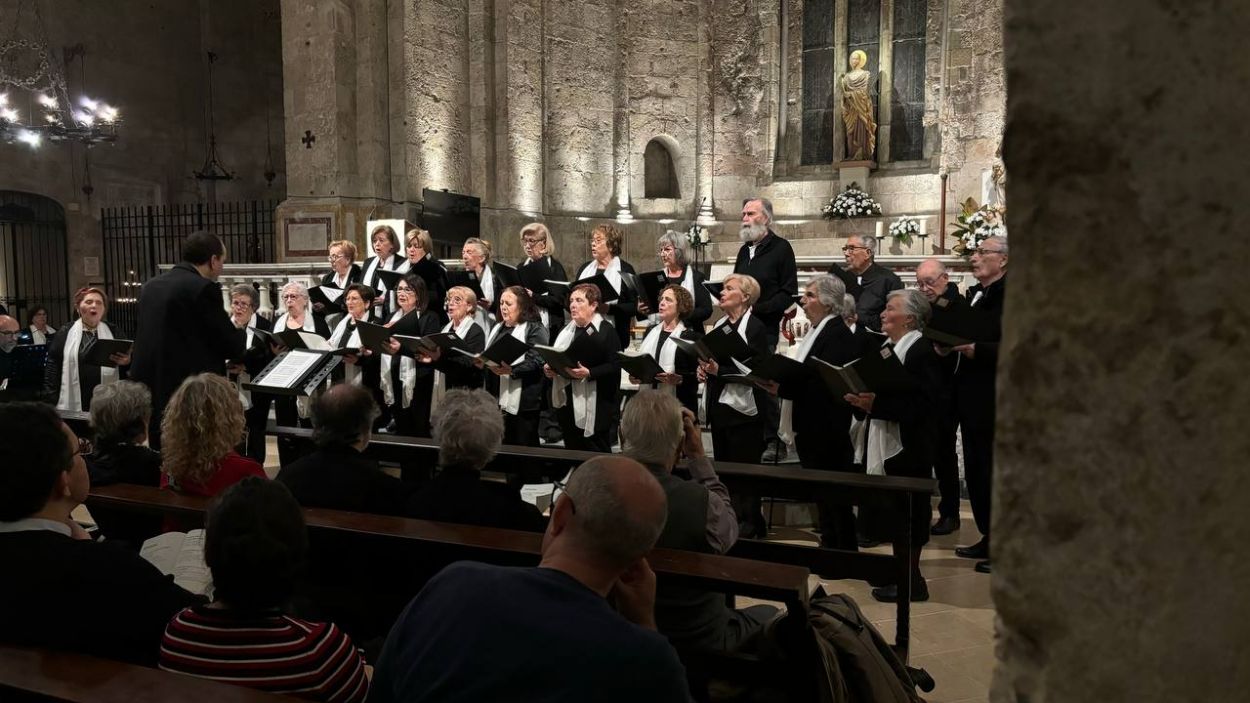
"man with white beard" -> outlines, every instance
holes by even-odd
[[[766,328],[768,352],[776,351],[781,320],[785,311],[792,305],[798,292],[796,258],[790,243],[770,230],[774,220],[772,203],[764,198],[750,198],[743,203],[740,238],[743,243],[738,253],[733,273],[751,275],[760,285],[759,300],[751,307],[751,314],[760,320]],[[766,450],[763,461],[767,463],[785,459],[785,446],[776,437],[780,416],[775,397],[769,396],[773,400],[760,409],[766,416]]]

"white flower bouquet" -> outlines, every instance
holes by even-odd
[[[865,217],[880,216],[882,207],[870,196],[859,188],[858,183],[851,183],[844,191],[833,198],[822,209],[823,216],[827,219]]]

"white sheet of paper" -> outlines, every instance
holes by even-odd
[[[173,575],[175,583],[190,592],[208,596],[212,586],[211,573],[204,562],[203,553],[204,530],[200,529],[185,533],[173,532],[163,534],[145,541],[140,550],[140,555],[165,575]]]
[[[326,297],[328,299],[333,302],[338,302],[339,298],[345,293],[344,289],[337,288],[329,286],[317,286]]]
[[[260,381],[259,385],[290,389],[312,368],[324,357],[320,354],[304,350],[292,350],[287,352],[278,365],[274,368]]]
[[[303,331],[297,331],[297,333],[306,346],[310,349],[320,351],[327,351],[331,349],[328,340],[314,333]]]

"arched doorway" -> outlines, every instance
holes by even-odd
[[[28,323],[29,310],[38,305],[46,306],[50,325],[59,328],[73,319],[69,302],[65,209],[53,199],[30,193],[0,190],[0,303],[25,327]]]

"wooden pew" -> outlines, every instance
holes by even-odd
[[[936,485],[932,479],[877,476],[785,466],[757,465],[716,461],[716,471],[726,485],[752,491],[758,495],[814,501],[822,497],[837,497],[857,504],[894,505],[905,522],[907,539],[900,547],[900,557],[749,539],[739,540],[729,555],[761,561],[801,566],[826,579],[856,579],[880,583],[898,583],[901,596],[896,606],[895,649],[906,662],[908,656],[910,623],[911,555],[916,548],[911,542],[911,508],[915,501],[929,501]],[[528,482],[546,482],[564,476],[573,468],[598,454],[560,448],[504,445],[485,471],[514,475]],[[391,435],[374,435],[365,453],[380,461],[396,462],[417,460],[436,466],[438,446],[431,439]],[[268,423],[267,433],[297,447],[299,455],[312,450],[311,430]]]
[[[351,569],[362,562],[344,562],[373,548],[386,557],[385,564],[363,560],[380,567],[373,573],[363,573],[358,584],[340,586],[353,599],[387,600],[387,585],[398,591],[388,625],[428,578],[444,564],[466,559],[511,566],[534,566],[540,559],[542,535],[536,533],[306,507],[304,511],[314,560],[329,562],[330,570]],[[656,575],[675,585],[784,603],[788,614],[777,635],[795,643],[798,652],[809,651],[798,639],[812,636],[807,624],[810,573],[806,568],[782,564],[767,564],[741,558],[657,548],[647,558]],[[88,507],[176,517],[181,521],[201,523],[212,500],[151,487],[122,484],[93,488],[87,499]],[[798,673],[816,664],[805,655],[783,663],[765,662],[750,656],[702,652],[680,652],[688,667],[696,673],[749,681],[766,681],[778,678],[794,686],[805,686],[812,677]],[[404,566],[419,563],[431,568],[413,573]]]
[[[164,703],[174,701],[181,703],[290,703],[295,699],[213,681],[84,655],[6,646],[0,646],[0,701],[80,703]]]

